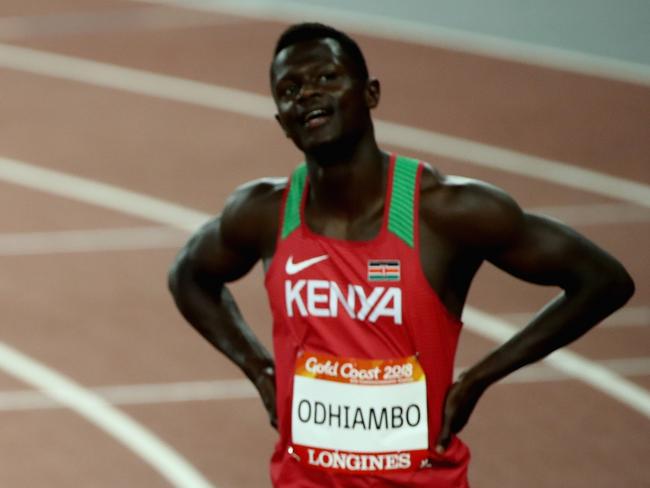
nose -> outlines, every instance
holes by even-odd
[[[305,81],[301,86],[297,98],[298,100],[307,99],[315,95],[320,95],[320,88],[317,82],[313,81]]]

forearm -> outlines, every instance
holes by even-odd
[[[547,304],[532,320],[526,327],[467,371],[465,376],[470,382],[475,383],[483,389],[521,367],[539,360],[556,350],[574,341],[624,304],[632,293],[633,285],[626,274],[620,281],[616,280],[607,281],[599,284],[593,283],[580,287],[575,291],[566,291]]]
[[[211,291],[204,289],[194,281],[187,280],[170,286],[178,308],[185,318],[200,334],[234,363],[255,383],[261,373],[270,373],[268,369],[273,367],[274,363],[271,355],[255,335],[242,316],[229,290],[224,286],[213,287]]]

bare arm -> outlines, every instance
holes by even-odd
[[[256,186],[243,188],[232,196],[223,213],[209,222],[196,233],[179,253],[169,272],[169,287],[179,310],[188,322],[208,341],[237,365],[258,389],[269,414],[272,424],[275,425],[275,401],[274,362],[271,355],[253,333],[243,318],[225,283],[236,280],[248,273],[260,258],[264,250],[264,236],[272,234],[273,229],[269,229],[268,218],[264,224],[264,212],[268,211],[268,198],[274,191],[273,185],[260,184]]]
[[[540,359],[581,336],[613,312],[624,305],[634,292],[634,284],[626,270],[616,259],[570,228],[560,223],[544,217],[521,213],[513,203],[496,194],[503,212],[491,213],[487,217],[495,222],[491,229],[500,229],[501,236],[490,236],[492,244],[486,250],[485,258],[503,270],[527,282],[561,287],[562,292],[542,309],[525,328],[469,369],[451,388],[447,399],[442,430],[439,439],[439,450],[447,446],[452,432],[457,432],[464,426],[479,398],[490,385],[517,369]],[[480,220],[487,216],[478,214],[474,217]]]
[[[563,291],[543,308],[523,330],[467,372],[477,382],[488,385],[502,378],[514,370],[544,357],[556,349],[568,344],[581,336],[627,302],[634,292],[633,281],[622,265],[613,257],[584,237],[568,227],[555,221],[539,216],[525,215],[523,227],[511,244],[490,258],[495,265],[513,275],[531,283],[559,286]]]

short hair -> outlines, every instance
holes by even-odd
[[[367,80],[369,76],[368,70],[364,55],[356,42],[349,36],[343,32],[325,24],[313,22],[305,22],[292,25],[283,32],[277,41],[274,52],[274,58],[285,48],[299,43],[329,38],[336,40],[340,45],[343,51],[348,55],[358,71],[362,80]]]

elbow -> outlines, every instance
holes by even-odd
[[[167,276],[167,286],[169,291],[177,303],[180,297],[181,291],[183,287],[182,284],[182,278],[186,264],[183,256],[179,255],[170,266]]]
[[[193,296],[195,296],[194,285],[192,278],[191,266],[186,257],[180,254],[171,265],[168,271],[167,280],[167,286],[176,307],[183,317],[192,324],[191,318],[193,315]]]
[[[635,282],[625,268],[620,264],[616,273],[612,276],[610,289],[613,290],[615,297],[617,297],[620,303],[619,307],[622,306],[635,294]]]
[[[167,284],[168,290],[171,294],[174,298],[177,295],[179,287],[178,281],[178,269],[177,262],[174,262],[170,267],[168,271],[167,278]]]
[[[595,301],[601,306],[613,311],[625,305],[635,292],[635,284],[633,279],[624,267],[617,261],[613,261],[610,265],[603,269],[602,268],[595,273],[593,271],[585,275],[582,280],[584,287]]]
[[[603,274],[606,282],[606,288],[605,293],[610,299],[613,305],[617,308],[622,307],[633,295],[635,291],[635,284],[627,269],[618,261],[613,258],[606,270]]]

